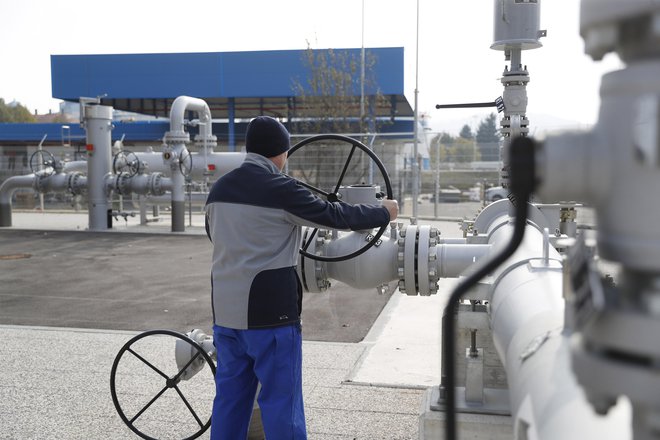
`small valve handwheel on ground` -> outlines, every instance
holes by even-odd
[[[200,338],[201,331],[194,331],[187,335],[168,330],[153,330],[139,334],[128,341],[117,354],[111,369],[110,382],[111,393],[114,406],[122,420],[135,434],[144,439],[173,438],[188,440],[199,437],[210,427],[212,402],[215,394],[214,378],[216,368],[211,356],[214,355],[212,344],[208,344],[205,338]],[[176,363],[167,354],[171,353],[173,347],[175,351]],[[172,422],[164,428],[163,423],[164,417]]]

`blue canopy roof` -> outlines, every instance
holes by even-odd
[[[248,118],[264,113],[289,118],[296,107],[296,85],[302,86],[306,95],[314,95],[309,86],[311,71],[306,50],[280,50],[274,51],[195,53],[91,55],[51,55],[52,94],[54,98],[76,101],[81,97],[104,96],[101,102],[117,109],[167,117],[172,100],[181,95],[187,95],[205,99],[211,108],[214,118]],[[376,91],[387,98],[386,105],[373,109],[374,116],[412,116],[412,110],[404,95],[403,47],[365,49],[366,55],[374,61],[370,79],[365,90],[365,95],[375,95]],[[359,61],[361,49],[327,49],[314,51],[338,53]],[[353,88],[348,95],[360,96],[360,77],[353,78]]]

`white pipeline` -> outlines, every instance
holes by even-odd
[[[210,152],[205,155],[203,152],[191,152],[192,160],[192,179],[199,181],[208,176],[213,181],[232,170],[239,167],[245,159],[245,153],[235,152]],[[169,175],[171,170],[170,165],[165,163],[162,152],[136,152],[135,154],[141,163],[141,168],[146,173],[150,173],[157,172]]]
[[[454,278],[462,275],[481,258],[489,253],[491,249],[491,245],[487,244],[455,244],[447,243],[447,244],[438,244],[436,253],[437,257],[436,262],[437,272],[440,278]]]
[[[349,260],[324,263],[327,277],[341,281],[355,288],[365,289],[384,284],[409,276],[413,278],[407,279],[407,285],[412,286],[406,293],[427,295],[431,293],[428,285],[432,283],[428,278],[451,278],[461,276],[476,262],[490,252],[491,244],[468,244],[459,238],[456,243],[445,243],[434,245],[429,245],[424,249],[422,244],[418,243],[415,234],[410,234],[403,238],[392,238],[392,229],[385,232],[378,243],[362,254]],[[340,232],[330,241],[324,241],[320,244],[313,243],[308,251],[319,252],[326,257],[333,257],[350,254],[366,244],[367,233],[355,232]],[[416,249],[409,252],[405,243],[402,248],[400,240],[411,241]],[[317,275],[306,270],[307,281]],[[400,267],[404,267],[403,276],[399,272]],[[427,264],[422,264],[422,258]],[[436,258],[429,258],[430,254]]]
[[[63,163],[62,172],[87,172],[87,161],[79,160],[77,161],[73,161]]]
[[[554,248],[545,248],[542,232],[533,225],[528,225],[523,242],[514,255],[493,274],[494,281],[491,292],[490,315],[494,344],[507,373],[514,430],[519,433],[518,438],[541,439],[580,439],[591,438],[624,439],[630,437],[625,420],[630,415],[624,407],[605,418],[596,415],[586,400],[571,371],[569,341],[562,333],[564,322],[564,301],[562,295],[562,274],[560,257]],[[512,234],[513,227],[505,217],[492,223],[489,241],[496,250],[505,246]],[[549,256],[547,260],[543,258],[544,252]]]
[[[150,195],[161,196],[167,191],[171,191],[172,183],[171,179],[163,177],[161,173],[151,173],[149,174],[140,174],[129,177],[127,174],[110,175],[106,176],[105,188],[107,192],[114,191],[116,194],[125,196],[133,193],[141,195]]]
[[[189,135],[184,130],[184,119],[186,110],[198,112],[204,136],[212,137],[212,123],[210,110],[206,102],[200,99],[186,96],[179,96],[173,103],[170,112],[170,131],[166,133],[164,138],[167,148],[163,156],[170,168],[171,172],[172,188],[171,192],[172,196],[172,224],[171,228],[172,232],[181,232],[185,230],[185,209],[184,202],[185,194],[184,189],[185,179],[181,168],[185,167],[190,155],[185,145],[189,140]]]
[[[184,129],[185,111],[193,111],[198,113],[201,122],[204,123],[201,130],[206,135],[210,135],[212,132],[211,121],[211,113],[207,104],[204,100],[187,96],[178,96],[173,103],[170,112],[170,132],[179,133],[184,133]]]
[[[0,227],[5,227],[12,226],[12,210],[11,201],[14,191],[20,188],[31,189],[41,193],[52,192],[68,192],[72,194],[80,194],[87,185],[87,178],[79,172],[72,172],[70,173],[55,173],[48,175],[37,175],[33,174],[22,176],[13,176],[4,181],[0,188]]]
[[[17,189],[24,188],[33,188],[36,177],[33,173],[29,175],[19,176],[12,176],[5,180],[0,187],[0,227],[7,227],[12,226],[12,211],[11,200],[14,193]]]

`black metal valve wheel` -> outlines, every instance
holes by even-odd
[[[130,177],[131,177],[139,173],[141,170],[142,165],[139,159],[135,153],[127,150],[123,150],[114,155],[112,167],[114,174],[126,173]]]
[[[191,175],[193,168],[193,158],[191,153],[185,148],[180,156],[179,155],[178,162],[179,170],[184,177],[188,177]]]
[[[289,159],[295,153],[302,148],[316,142],[338,141],[343,148],[350,148],[349,152],[334,187],[329,191],[324,190],[301,180],[296,178],[300,184],[321,196],[329,201],[334,202],[339,201],[339,193],[340,187],[344,184],[344,180],[352,160],[357,149],[361,150],[377,167],[386,187],[386,197],[392,200],[393,194],[390,180],[388,174],[383,164],[375,153],[365,145],[357,140],[346,136],[333,134],[325,134],[310,137],[293,146],[288,153]],[[353,258],[365,252],[375,244],[376,244],[387,228],[387,224],[380,227],[377,233],[360,248],[352,253],[331,257],[313,254],[306,251],[317,234],[319,228],[314,228],[312,232],[308,234],[304,243],[299,252],[304,256],[313,260],[328,262],[334,262],[341,261]]]
[[[41,150],[36,150],[31,156],[29,160],[29,166],[32,173],[42,172],[48,175],[54,174],[55,170],[56,161],[54,157],[49,151]]]
[[[145,439],[163,439],[167,438],[188,440],[197,438],[209,428],[211,423],[211,406],[215,391],[214,380],[216,367],[209,354],[197,343],[183,334],[168,330],[152,330],[140,334],[129,340],[118,353],[111,368],[110,383],[112,399],[118,414],[126,425],[138,436]],[[189,362],[182,368],[178,368],[174,359],[174,343],[177,339],[191,345],[194,353]],[[200,356],[205,361],[204,368],[188,381],[182,381],[182,375]]]

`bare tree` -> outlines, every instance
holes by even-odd
[[[309,44],[304,54],[304,63],[308,69],[307,84],[293,81],[293,90],[296,97],[293,115],[290,125],[294,132],[315,134],[332,133],[357,133],[376,132],[378,123],[375,118],[369,116],[371,107],[386,104],[386,100],[379,90],[375,79],[374,70],[377,60],[375,56],[367,51],[365,58],[364,96],[365,102],[361,103],[361,59],[353,52],[346,50],[313,50]],[[340,146],[330,142],[314,144],[304,148],[293,156],[289,166],[290,171],[312,184],[327,188],[333,186],[347,161],[350,148],[347,144]],[[355,150],[345,175],[344,184],[365,183],[369,167],[369,158],[359,150]],[[367,139],[363,137],[361,142],[368,143]],[[361,112],[363,106],[365,111]]]

